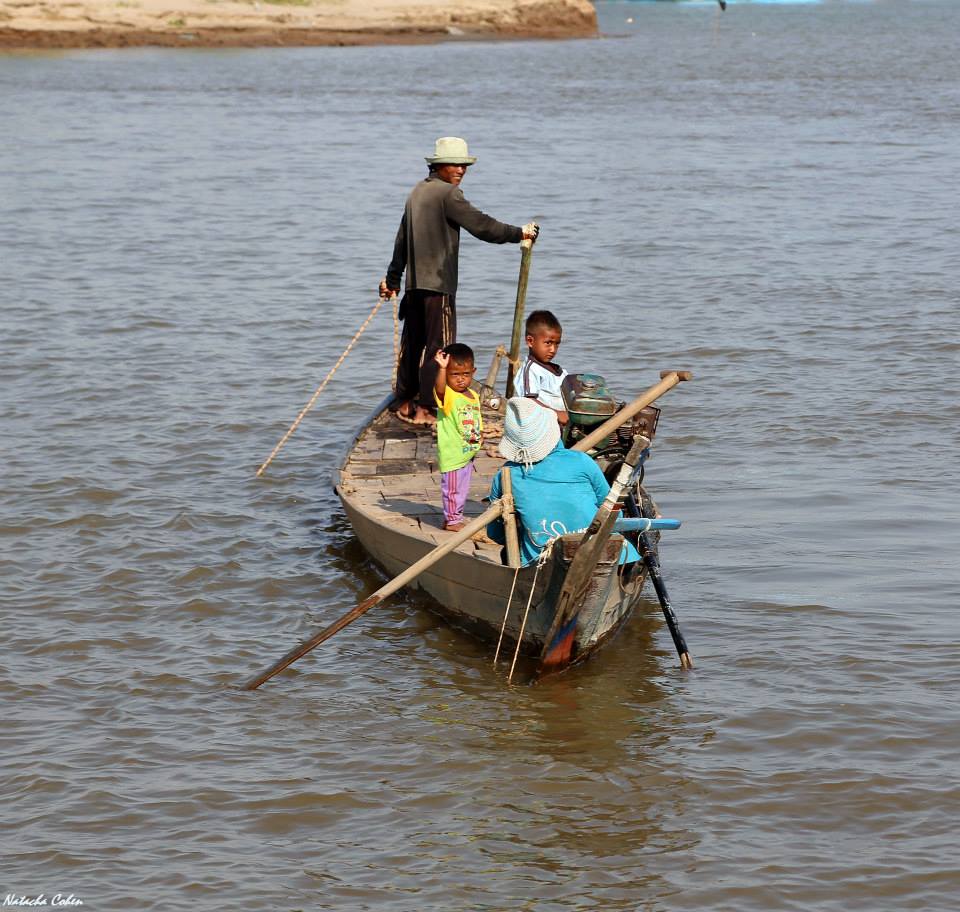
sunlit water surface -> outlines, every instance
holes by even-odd
[[[0,895],[75,894],[88,910],[363,909],[390,910],[954,910],[958,893],[957,520],[960,71],[960,5],[949,2],[766,4],[733,2],[722,15],[715,4],[601,3],[605,40],[339,49],[82,52],[0,56],[0,230],[3,628]],[[685,522],[663,545],[665,576],[697,666],[681,674],[655,600],[596,661],[539,686],[508,687],[488,648],[436,620],[417,595],[395,598],[253,695],[235,685],[381,584],[348,528],[329,480],[348,435],[389,385],[393,327],[382,310],[263,480],[253,474],[372,309],[404,198],[436,136],[465,135],[479,160],[463,187],[475,204],[511,223],[540,220],[528,306],[554,309],[564,325],[563,366],[602,372],[624,399],[654,382],[661,368],[692,369],[696,379],[668,394],[647,479],[664,512]],[[459,334],[487,359],[510,330],[517,251],[466,240],[462,252]]]

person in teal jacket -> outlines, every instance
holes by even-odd
[[[499,450],[511,472],[512,489],[518,519],[521,559],[524,566],[536,561],[544,547],[558,535],[585,531],[611,488],[594,461],[584,453],[565,449],[560,439],[560,430],[555,413],[531,399],[518,397],[507,401],[504,431]],[[497,543],[506,544],[502,518],[488,524],[487,535]],[[624,563],[639,560],[640,556],[632,544],[626,542],[619,562]],[[502,496],[501,472],[497,472],[491,484],[490,499],[494,501]]]

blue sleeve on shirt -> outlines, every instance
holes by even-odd
[[[589,467],[587,470],[588,479],[595,492],[596,498],[596,507],[600,507],[610,490],[610,486],[602,472],[594,461],[588,457],[586,457]]]
[[[556,456],[529,470],[511,463],[515,503],[520,514],[520,540],[522,564],[526,566],[535,561],[541,549],[553,535],[567,531],[573,532],[586,527],[611,489],[599,466],[585,454],[563,449],[558,443]],[[487,536],[502,546],[506,541],[503,519],[496,519],[487,525]],[[490,499],[496,502],[502,495],[502,479],[499,471],[491,482]],[[621,562],[639,559],[639,555],[628,541],[621,556]]]

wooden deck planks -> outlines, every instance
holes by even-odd
[[[342,473],[342,482],[371,515],[376,515],[379,521],[398,528],[418,532],[437,544],[445,540],[442,529],[443,517],[440,496],[440,473],[437,466],[435,432],[431,429],[410,427],[389,413],[383,413],[357,440]],[[477,516],[489,505],[482,500],[488,495],[492,478],[502,465],[504,460],[495,455],[499,429],[494,426],[494,438],[485,433],[484,447],[474,461],[475,470],[465,511],[466,516]],[[462,548],[499,563],[499,546],[482,541],[466,543]]]

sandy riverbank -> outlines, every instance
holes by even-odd
[[[466,38],[581,37],[596,34],[596,14],[590,0],[0,0],[0,48],[61,48],[142,46],[250,46],[339,45],[424,42]]]

